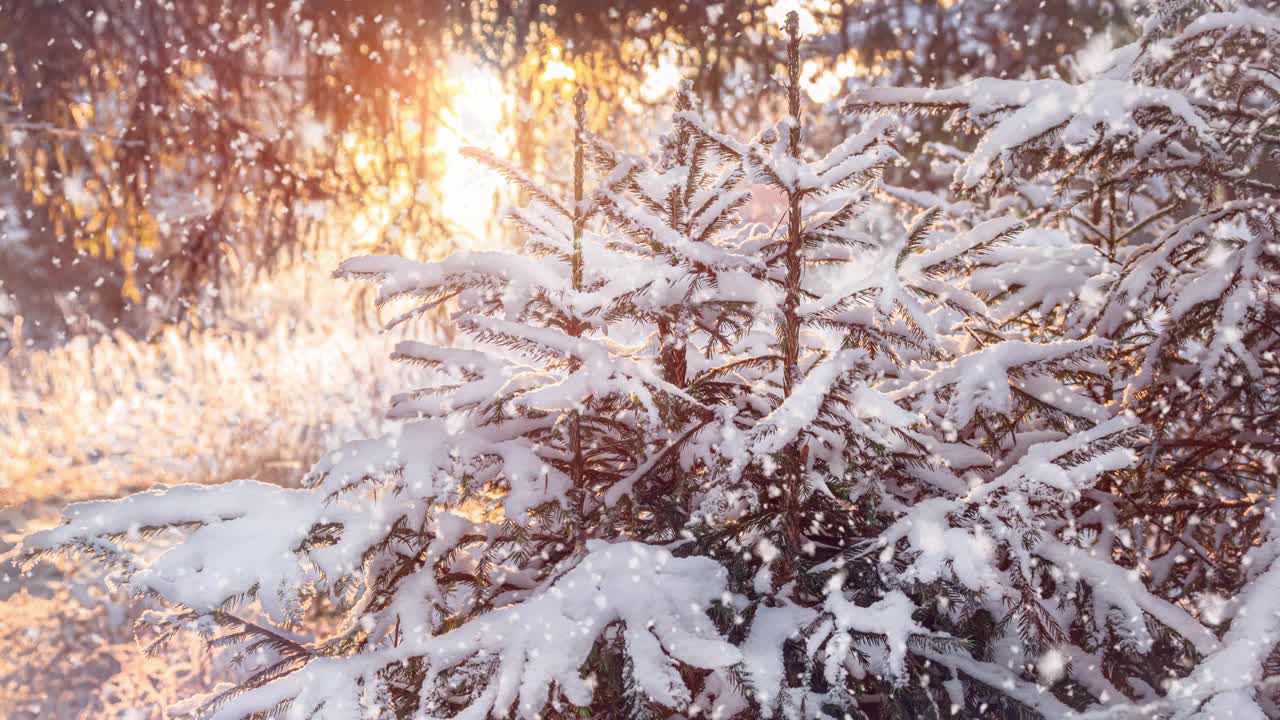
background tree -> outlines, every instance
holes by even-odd
[[[623,110],[659,101],[683,74],[709,109],[734,128],[758,124],[777,67],[786,60],[775,42],[782,14],[768,3],[752,1],[657,3],[532,2],[517,0],[294,4],[251,0],[212,0],[178,5],[152,2],[16,2],[0,7],[0,137],[7,215],[22,219],[22,249],[10,242],[0,280],[21,302],[38,339],[123,323],[130,331],[145,335],[156,320],[213,319],[217,306],[247,276],[281,267],[317,245],[327,247],[346,235],[333,218],[350,218],[371,204],[389,205],[394,220],[376,241],[392,251],[404,237],[462,238],[466,230],[448,224],[436,186],[442,174],[442,155],[429,138],[457,131],[441,113],[455,91],[446,78],[456,58],[468,58],[497,73],[513,100],[505,121],[514,134],[509,153],[540,174],[543,151],[561,140],[544,130],[567,99],[569,76],[596,89],[602,100],[594,124],[622,128]],[[1007,43],[992,24],[971,22],[975,4],[903,1],[856,8],[851,4],[805,10],[802,19],[823,35],[803,69],[811,92],[828,96],[869,76],[911,77],[930,82],[928,52],[1016,59],[1008,53],[986,53],[992,42]],[[990,74],[1015,74],[1069,51],[1112,17],[1101,0],[1082,1],[1026,20],[1039,42],[1020,48],[1015,66],[982,68]],[[977,36],[964,28],[993,27],[992,34]],[[1008,24],[1021,36],[1017,17]]]

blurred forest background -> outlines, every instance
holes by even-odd
[[[159,482],[206,482],[246,476],[292,483],[325,446],[379,430],[369,420],[398,373],[386,364],[367,299],[327,278],[338,259],[353,253],[391,252],[422,258],[510,242],[497,223],[500,181],[456,154],[470,144],[537,169],[557,169],[564,154],[568,99],[579,84],[592,94],[590,127],[620,144],[662,131],[674,87],[686,80],[726,129],[752,127],[764,113],[783,58],[778,36],[785,12],[798,9],[808,42],[802,73],[809,98],[833,110],[819,116],[815,133],[840,131],[835,105],[849,89],[868,85],[949,85],[977,76],[1071,78],[1080,64],[1135,35],[1133,0],[857,0],[674,2],[567,0],[0,0],[0,553],[27,527],[50,522],[68,500],[113,496]],[[77,567],[24,582],[0,567],[0,717],[152,717],[191,686],[207,687],[221,672],[198,654],[143,660],[132,642],[126,607],[79,584]],[[934,139],[964,145],[927,116],[902,131],[915,149]],[[911,168],[917,187],[930,175],[923,157]]]
[[[557,155],[556,117],[576,83],[595,94],[593,128],[610,135],[651,131],[672,88],[682,78],[692,81],[705,106],[729,126],[752,124],[766,109],[757,101],[781,62],[776,30],[787,8],[801,7],[810,45],[804,72],[812,99],[830,102],[860,84],[950,85],[976,74],[1007,77],[1071,74],[1063,60],[1092,43],[1130,32],[1127,3],[1119,0],[866,0],[771,3],[754,0],[680,3],[499,0],[471,3],[430,0],[235,0],[164,2],[124,0],[19,0],[0,5],[0,272],[5,298],[0,343],[14,344],[14,317],[24,317],[23,338],[41,347],[120,328],[136,338],[152,337],[169,323],[215,326],[229,303],[249,286],[331,249],[340,253],[377,248],[427,255],[488,238],[494,188],[455,155],[460,146],[474,142],[536,169]]]

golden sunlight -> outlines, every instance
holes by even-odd
[[[562,59],[562,48],[553,44],[548,50],[544,70],[540,78],[543,82],[566,81],[573,81],[577,75],[576,71]]]
[[[341,140],[355,174],[378,179],[370,183],[363,204],[351,214],[349,227],[357,247],[368,249],[380,246],[384,238],[389,237],[413,244],[426,254],[460,248],[493,248],[501,242],[490,236],[497,194],[503,183],[492,172],[461,156],[462,149],[468,146],[481,147],[503,157],[511,152],[512,134],[505,124],[513,103],[497,76],[461,59],[451,64],[448,106],[437,110],[439,123],[432,136],[423,138],[423,124],[417,119],[420,108],[410,107],[395,117],[395,136],[410,147],[426,143],[444,164],[441,176],[430,179],[418,178],[407,164],[393,162],[396,149],[373,137],[346,132]],[[453,230],[452,244],[437,236],[413,238],[401,236],[396,220],[416,204],[439,205],[442,224]]]
[[[462,230],[464,237],[458,240],[474,249],[491,248],[499,244],[498,239],[489,237],[496,196],[504,183],[494,173],[461,156],[460,151],[467,146],[480,147],[504,158],[513,148],[513,133],[504,119],[513,109],[513,100],[506,92],[500,79],[492,73],[462,61],[455,61],[451,76],[455,79],[451,106],[442,113],[443,124],[436,132],[435,147],[446,158],[445,172],[439,184],[443,210],[448,221]]]
[[[649,65],[644,68],[645,74],[643,82],[639,89],[640,96],[647,102],[652,103],[656,102],[678,86],[683,77],[674,57],[669,54],[661,56],[657,65]]]
[[[819,103],[825,103],[835,98],[839,93],[843,85],[843,81],[846,76],[839,74],[839,66],[834,73],[831,69],[821,68],[815,60],[806,60],[802,66],[801,76],[804,89],[811,99]]]
[[[816,32],[819,28],[818,22],[813,11],[825,12],[830,10],[832,4],[827,0],[779,0],[764,10],[766,18],[772,25],[779,26],[783,24],[788,13],[793,11],[797,12],[799,19],[799,30],[802,35],[810,35]]]

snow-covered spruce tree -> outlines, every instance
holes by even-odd
[[[709,126],[681,92],[671,131],[648,159],[617,152],[585,131],[582,94],[577,98],[573,170],[563,193],[480,151],[469,154],[510,178],[531,201],[511,214],[528,236],[524,253],[460,253],[435,264],[378,256],[348,260],[338,274],[377,281],[381,299],[414,302],[393,324],[444,307],[463,337],[450,348],[406,340],[395,356],[424,368],[429,384],[391,399],[402,431],[345,447],[324,458],[296,490],[243,481],[222,486],[161,488],[124,499],[71,506],[63,525],[25,540],[28,559],[63,550],[84,552],[115,567],[118,582],[171,608],[146,617],[162,641],[190,629],[237,653],[246,666],[242,681],[188,705],[194,716],[237,718],[275,713],[318,718],[661,717],[683,714],[738,718],[1063,716],[1075,708],[1115,702],[1145,670],[1105,664],[1108,642],[1132,656],[1178,634],[1204,652],[1216,641],[1184,608],[1146,588],[1110,556],[1089,553],[1103,539],[1079,510],[1126,479],[1135,420],[1092,398],[1105,348],[1091,337],[1024,336],[1025,325],[989,322],[1002,271],[996,252],[1017,243],[1018,221],[943,204],[903,226],[879,204],[881,170],[898,159],[888,118],[877,118],[820,157],[807,147],[801,110],[799,24],[793,14],[787,24],[787,118],[744,143]],[[763,225],[738,219],[750,186],[768,186],[784,202]],[[315,621],[327,606],[336,610],[336,628]],[[157,549],[141,542],[159,532],[173,537]]]
[[[728,160],[744,164],[753,182],[769,186],[786,201],[776,224],[742,228],[739,250],[760,260],[755,319],[727,353],[689,386],[714,378],[731,402],[725,421],[689,441],[709,447],[700,457],[717,457],[694,477],[700,496],[687,525],[694,544],[729,568],[732,594],[724,629],[745,653],[742,665],[712,672],[707,687],[723,713],[789,717],[981,714],[983,707],[1057,715],[1069,709],[1034,686],[1034,662],[1058,637],[1044,638],[1058,628],[1033,596],[1041,583],[1035,560],[1025,551],[1047,516],[1067,517],[1064,508],[1107,471],[1126,465],[1131,455],[1115,449],[1131,422],[1115,420],[1074,391],[1097,351],[1091,341],[1042,346],[1025,342],[1002,343],[983,322],[986,305],[959,286],[977,255],[1011,238],[1020,225],[1005,218],[933,232],[941,212],[925,212],[907,229],[878,226],[864,209],[876,190],[879,171],[896,158],[885,121],[872,122],[817,161],[805,161],[798,80],[799,41],[792,19],[788,52],[788,117],[747,144],[719,134],[690,113],[677,115]],[[1009,663],[991,637],[1015,619],[1026,627],[1021,663]],[[974,492],[955,472],[988,467],[989,490]],[[1012,435],[1030,425],[1045,443],[1031,449]],[[974,330],[989,333],[991,348],[965,342]],[[1003,471],[993,467],[996,458],[1015,466]],[[947,531],[950,516],[961,526]]]
[[[848,107],[862,112],[895,109],[950,112],[953,124],[979,135],[976,147],[956,169],[954,186],[963,196],[1014,196],[1029,187],[1050,187],[1039,208],[1036,232],[1067,240],[1056,259],[1075,258],[1060,276],[998,267],[980,271],[1006,333],[1013,331],[1074,339],[1094,333],[1106,339],[1107,381],[1090,385],[1095,401],[1124,408],[1140,419],[1146,439],[1136,444],[1138,466],[1098,485],[1072,509],[1086,555],[1059,556],[1061,573],[1088,579],[1099,560],[1128,569],[1133,598],[1153,636],[1134,635],[1129,641],[1098,623],[1097,590],[1057,581],[1055,602],[1079,619],[1091,612],[1093,620],[1071,630],[1068,674],[1116,716],[1257,717],[1280,715],[1276,694],[1280,671],[1276,496],[1280,312],[1275,301],[1280,262],[1277,241],[1277,116],[1280,111],[1280,19],[1269,4],[1154,2],[1137,41],[1110,54],[1078,82],[985,80],[943,90],[872,89],[854,95]],[[1037,309],[1057,322],[1027,322]],[[1024,254],[1047,258],[1045,247]]]

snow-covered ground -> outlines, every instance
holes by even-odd
[[[313,268],[310,292],[287,277],[252,294],[225,328],[185,334],[173,329],[151,344],[120,335],[91,343],[83,338],[53,350],[11,355],[0,364],[0,557],[28,530],[52,525],[66,502],[119,496],[157,484],[206,483],[248,477],[285,484],[295,483],[323,450],[350,438],[378,432],[384,397],[399,384],[373,323],[367,328],[356,318],[359,304],[345,284],[325,279],[325,268]],[[79,563],[62,562],[21,577],[9,563],[0,563],[0,700],[0,718],[159,717],[166,705],[205,690],[224,672],[193,638],[182,638],[154,659],[145,657],[146,638],[134,639],[133,621],[143,606],[104,589],[104,571]]]

